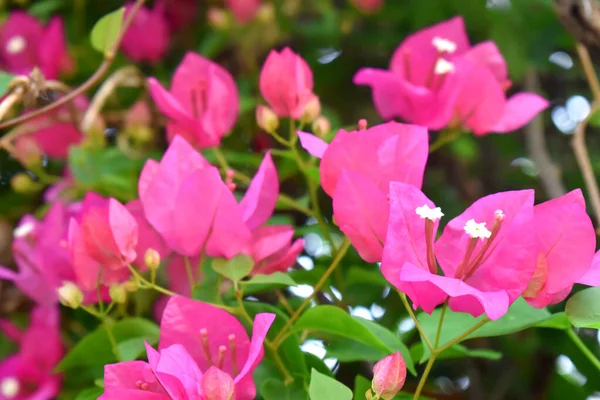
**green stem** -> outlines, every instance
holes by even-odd
[[[429,146],[429,152],[431,153],[437,150],[456,139],[462,132],[459,130],[455,129],[448,132],[446,131],[442,132],[438,138]]]
[[[137,281],[141,288],[145,288],[152,289],[160,293],[165,295],[172,296],[176,295],[176,293],[157,285],[149,281],[142,276],[130,265],[128,265],[129,270]]]
[[[121,360],[120,354],[118,348],[117,342],[113,332],[112,327],[106,318],[104,318],[102,322],[105,329],[107,333],[109,340],[111,344],[112,350],[118,362]]]
[[[426,365],[425,369],[413,397],[413,400],[418,400],[423,389],[429,374],[432,368],[434,363],[437,356],[437,354],[433,353],[432,354]]]
[[[300,307],[298,307],[273,341],[274,348],[277,349],[281,344],[285,336],[286,332],[300,316],[300,315],[316,295],[339,264],[349,248],[350,243],[346,237],[344,240],[337,254],[332,263],[321,277],[314,287],[313,293],[304,300]]]
[[[460,335],[456,337],[449,342],[443,346],[435,350],[435,354],[440,354],[449,348],[458,343],[490,321],[490,319],[486,317],[478,323],[464,332]]]
[[[190,294],[193,294],[195,286],[195,282],[193,273],[190,260],[188,256],[184,256],[184,264],[189,284],[190,288]]]
[[[429,349],[433,352],[434,348],[431,343],[429,339],[422,328],[414,312],[407,299],[405,294],[401,292],[398,292],[403,303],[409,315],[412,319],[418,331],[425,342]]]
[[[434,344],[434,347],[437,348],[439,344],[442,328],[443,322],[446,312],[448,305],[448,301],[446,301],[443,305],[439,320],[438,327]]]
[[[586,357],[599,371],[600,369],[600,361],[588,347],[583,342],[577,334],[571,329],[567,329],[567,335],[576,346]]]

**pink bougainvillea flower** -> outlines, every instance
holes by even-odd
[[[359,10],[364,13],[372,13],[380,9],[383,5],[383,0],[350,0],[351,3]]]
[[[105,366],[105,392],[100,398],[104,400],[130,399],[202,399],[206,398],[248,400],[255,399],[256,390],[252,377],[252,372],[263,358],[262,344],[271,325],[275,318],[275,314],[263,313],[255,315],[251,340],[238,320],[226,312],[211,305],[174,295],[169,301],[164,311],[161,322],[161,336],[158,351],[147,345],[148,362],[132,361]],[[235,397],[230,396],[235,392]]]
[[[151,63],[156,63],[160,61],[168,49],[170,38],[170,33],[166,18],[164,14],[164,4],[158,3],[152,8],[143,6],[138,11],[132,23],[123,38],[122,47],[125,54],[134,61],[147,61]],[[126,5],[126,16],[130,11],[134,3],[131,2]]]
[[[0,268],[0,279],[12,280],[19,289],[39,304],[46,305],[52,305],[58,302],[57,290],[64,282],[71,282],[78,283],[67,246],[67,236],[69,219],[78,215],[77,205],[64,206],[61,201],[56,201],[52,205],[44,218],[40,221],[28,215],[22,218],[14,233],[14,239],[12,247],[14,257],[19,269],[18,273],[4,268]],[[84,291],[86,303],[93,303],[97,301],[97,291],[94,286],[93,290]]]
[[[262,68],[260,75],[260,91],[263,97],[278,116],[299,119],[303,116],[306,106],[315,96],[313,92],[313,75],[311,69],[303,58],[287,47],[280,52],[272,50],[269,54]]]
[[[0,363],[0,398],[14,400],[38,400],[55,398],[59,393],[61,385],[61,377],[52,372],[60,360],[64,352],[60,336],[59,311],[57,306],[38,306],[32,311],[29,326],[23,333],[12,325],[11,329],[14,333],[8,336],[16,340],[19,346],[18,352],[3,359]],[[14,331],[19,332],[16,338]],[[3,328],[9,324],[2,324]]]
[[[130,273],[127,266],[136,259],[136,248],[138,241],[138,225],[134,217],[115,199],[105,199],[87,194],[84,199],[81,213],[78,219],[72,218],[69,223],[68,242],[72,265],[81,288],[88,290],[95,288],[101,283],[108,285],[121,282],[127,279]]]
[[[140,200],[134,200],[126,204],[126,209],[136,221],[138,226],[138,241],[135,250],[137,256],[133,264],[145,270],[145,263],[144,259],[147,249],[156,249],[162,260],[169,255],[169,250],[161,235],[151,226],[145,216],[142,204]]]
[[[163,8],[163,12],[172,31],[178,30],[190,24],[196,20],[199,3],[195,0],[159,0],[158,2]]]
[[[252,275],[261,274],[270,274],[276,272],[285,272],[295,264],[296,260],[304,248],[304,242],[301,238],[293,242],[294,230],[292,226],[270,225],[265,225],[254,230],[249,252],[255,263],[251,273]]]
[[[321,155],[320,171],[322,187],[333,199],[334,219],[366,262],[376,262],[381,260],[388,225],[389,207],[387,196],[390,182],[399,181],[420,188],[428,155],[428,134],[426,128],[390,122],[354,132],[339,131],[331,144],[327,145],[314,136],[299,132],[300,143],[313,155]]]
[[[239,23],[244,24],[252,20],[256,15],[261,3],[261,0],[225,0],[226,5],[232,12],[235,18]]]
[[[572,287],[591,267],[596,245],[596,236],[592,222],[585,210],[585,200],[579,189],[534,207],[534,221],[539,243],[536,270],[523,296],[532,306],[540,308],[545,307],[550,304],[555,304],[565,299],[571,291]]]
[[[400,390],[404,384],[406,377],[406,365],[400,352],[397,352],[386,357],[376,363],[373,368],[373,372],[372,389],[375,395],[380,398],[386,400],[391,400]]]
[[[243,212],[230,190],[222,180],[217,169],[211,165],[181,137],[176,136],[165,153],[160,163],[148,159],[141,174],[139,182],[139,195],[147,220],[161,235],[170,249],[184,256],[198,256],[204,247],[207,255],[231,257],[239,253],[250,240],[251,234],[242,216]]]
[[[447,224],[441,236],[434,244],[439,220],[444,214],[417,187],[394,181],[390,186],[390,217],[381,270],[386,279],[411,299],[415,308],[419,306],[428,313],[448,299],[448,305],[452,310],[477,316],[484,313],[493,321],[505,314],[509,307],[526,289],[536,267],[537,249],[537,236],[534,227],[534,192],[530,190],[497,193],[480,199]],[[437,261],[445,276],[437,275]]]
[[[207,148],[219,145],[222,137],[232,129],[236,121],[239,111],[239,97],[236,85],[230,73],[217,64],[193,52],[188,52],[174,73],[170,91],[166,90],[155,78],[149,78],[150,92],[159,109],[170,121],[167,127],[167,132],[171,141],[176,135],[180,135],[197,148]]]
[[[356,84],[371,86],[376,110],[385,119],[397,117],[433,129],[441,129],[447,126],[469,128],[476,134],[480,135],[492,132],[507,132],[520,128],[549,105],[546,100],[533,93],[520,93],[506,100],[505,90],[511,85],[506,76],[506,64],[495,44],[486,41],[471,48],[462,17],[456,17],[422,30],[407,37],[393,55],[389,70],[366,68],[360,69],[353,79]]]
[[[0,28],[0,64],[2,68],[14,74],[28,75],[34,67],[38,67],[46,78],[51,79],[57,78],[60,72],[69,72],[73,66],[72,61],[67,51],[62,20],[58,17],[53,17],[45,28],[36,18],[22,11],[13,11],[7,20]]]
[[[270,152],[267,152],[264,157],[244,196],[240,202],[243,214],[243,218],[249,229],[253,230],[267,221],[274,211],[279,193],[279,182],[276,168],[271,157]]]
[[[575,282],[581,284],[591,286],[600,286],[600,251],[593,256],[592,264],[586,273]]]

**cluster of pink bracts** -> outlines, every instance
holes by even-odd
[[[124,205],[89,192],[82,201],[69,203],[55,198],[42,221],[26,215],[15,231],[13,249],[19,272],[0,268],[0,278],[11,280],[39,304],[25,334],[4,321],[0,327],[22,345],[20,353],[0,363],[0,385],[16,399],[43,398],[56,394],[61,382],[50,372],[62,354],[56,304],[72,287],[82,291],[84,304],[96,303],[98,295],[108,298],[110,286],[122,284],[131,277],[130,265],[146,268],[145,256],[150,248],[165,262],[169,287],[180,296],[171,297],[163,311],[158,351],[147,345],[148,362],[132,361],[106,366],[104,399],[253,399],[256,393],[251,373],[263,357],[262,344],[275,315],[257,314],[251,341],[240,323],[224,310],[183,297],[191,295],[184,267],[184,256],[197,261],[201,255],[230,258],[241,253],[254,260],[253,275],[289,270],[304,247],[302,240],[293,241],[294,227],[265,225],[275,209],[280,183],[269,151],[240,202],[235,199],[230,174],[223,180],[218,170],[195,150],[219,146],[222,137],[232,129],[238,116],[239,98],[234,79],[224,68],[196,54],[188,53],[174,74],[169,91],[153,78],[148,81],[153,99],[168,121],[169,147],[160,162],[148,160],[139,179],[139,199]],[[461,18],[457,17],[409,36],[394,54],[389,71],[364,69],[355,74],[355,83],[372,86],[375,105],[383,118],[400,117],[418,125],[390,122],[351,132],[340,130],[329,144],[317,135],[297,131],[302,147],[319,159],[322,189],[332,198],[335,222],[367,263],[381,262],[383,276],[427,313],[446,301],[452,310],[499,319],[520,295],[536,308],[563,301],[575,283],[600,286],[600,257],[594,257],[596,236],[579,190],[535,206],[533,190],[503,192],[483,197],[446,224],[443,234],[435,241],[438,225],[444,213],[420,191],[429,150],[428,129],[454,128],[471,130],[476,134],[511,131],[525,124],[549,104],[536,94],[520,93],[506,100],[505,91],[509,85],[504,59],[491,41],[470,47]],[[260,90],[269,107],[261,106],[257,116],[262,126],[275,127],[278,116],[299,120],[319,106],[309,65],[289,48],[269,54],[260,75]],[[14,13],[2,30],[2,56],[3,67],[19,73],[29,72],[31,58],[14,58],[23,44],[9,35],[13,25],[31,24],[31,36],[21,36],[27,46],[43,34],[62,44],[60,22],[54,19],[45,29],[26,16]],[[391,355],[376,365],[373,390],[389,399],[401,388],[406,372],[400,355]],[[163,27],[156,14],[166,15],[167,2],[157,2],[154,9],[141,12],[128,36],[144,31],[145,23]],[[128,54],[135,60],[160,58],[166,42],[153,42],[143,46],[134,38],[135,44]],[[52,57],[62,64],[44,65],[46,47],[39,45],[34,60],[49,78],[68,65],[66,57]],[[227,2],[245,21],[252,12],[239,5],[260,2]],[[39,331],[44,331],[44,351],[31,351]],[[76,139],[70,138],[53,154],[61,157]],[[364,7],[377,7],[379,2],[361,2]],[[67,54],[60,45],[52,54]]]

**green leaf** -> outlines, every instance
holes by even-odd
[[[265,400],[306,400],[307,398],[306,392],[303,386],[303,379],[297,377],[292,384],[286,385],[283,381],[271,378],[265,381],[260,388],[260,393]]]
[[[122,28],[125,11],[125,7],[122,7],[104,16],[99,20],[96,23],[92,29],[91,34],[91,42],[94,49],[105,54],[105,56],[110,52],[116,41]]]
[[[468,336],[467,339],[479,337],[489,337],[505,335],[520,331],[527,328],[536,326],[554,328],[558,328],[555,326],[546,326],[542,325],[555,317],[546,309],[537,309],[532,307],[523,299],[519,297],[511,306],[506,314],[498,320],[489,322]],[[482,316],[475,318],[468,314],[454,312],[448,309],[446,313],[440,338],[440,346],[444,345],[463,333],[481,321],[484,317]],[[437,308],[431,315],[424,313],[419,314],[418,319],[425,333],[430,339],[435,338],[441,309]],[[421,362],[423,362],[429,358],[430,352],[426,346]]]
[[[305,352],[304,354],[306,363],[308,368],[312,370],[314,368],[319,372],[333,378],[333,374],[322,359],[311,353]]]
[[[8,87],[10,83],[14,77],[14,75],[6,73],[7,72],[0,72],[0,95],[2,95],[7,92],[8,88]]]
[[[479,358],[493,360],[498,360],[502,358],[503,354],[494,350],[486,349],[470,349],[463,345],[457,344],[448,349],[439,355],[437,359],[448,359],[473,358]],[[423,343],[417,343],[411,347],[410,351],[413,358],[419,358],[422,356],[424,347]]]
[[[148,340],[143,337],[133,337],[135,338],[128,339],[118,343],[117,348],[118,346],[119,353],[121,360],[119,361],[125,361],[136,360],[141,356],[145,354],[145,341],[152,345],[156,345],[159,340]]]
[[[140,159],[130,159],[123,154],[118,148],[96,149],[89,149],[82,147],[72,147],[69,152],[69,167],[76,180],[84,189],[95,191],[109,197],[114,197],[121,201],[125,202],[137,198],[137,185],[139,174],[145,161]]]
[[[588,121],[589,125],[598,128],[596,127],[600,127],[600,110],[596,110],[588,117]]]
[[[356,375],[355,379],[354,390],[354,400],[361,400],[366,399],[366,392],[371,389],[371,381],[361,375]]]
[[[297,284],[289,275],[282,272],[275,272],[269,275],[259,274],[254,276],[250,279],[246,281],[240,283],[247,286],[254,285],[264,285],[289,286],[297,286]]]
[[[94,400],[98,399],[103,393],[105,391],[101,388],[94,387],[96,388],[89,388],[84,390],[79,393],[75,399],[76,400]]]
[[[113,353],[110,341],[104,326],[100,326],[95,330],[87,335],[76,344],[65,356],[56,368],[57,371],[64,371],[79,368],[112,363],[117,361]],[[155,343],[158,341],[160,331],[158,326],[151,321],[140,318],[128,318],[117,322],[111,328],[120,349],[124,349],[129,357],[136,351],[130,340],[135,338],[139,341],[144,340]]]
[[[352,400],[352,391],[346,386],[334,379],[317,371],[316,369],[312,369],[311,374],[311,379],[309,387],[310,400],[330,400],[334,399],[339,400]]]
[[[291,334],[281,343],[278,349],[278,354],[292,376],[301,376],[308,379],[308,369],[305,360],[304,354],[301,350],[299,341],[297,335]],[[286,314],[279,309],[269,304],[247,301],[243,303],[246,310],[252,318],[257,314],[263,312],[267,312],[276,314],[276,318],[268,332],[267,338],[272,341],[283,328],[289,319]],[[265,348],[265,359],[270,359],[271,355],[269,351]]]
[[[326,305],[314,307],[308,310],[296,321],[292,330],[296,331],[308,330],[316,332],[332,334],[348,338],[373,347],[389,354],[393,351],[365,326],[353,318],[340,308],[333,306]]]
[[[250,273],[254,265],[254,261],[251,257],[244,254],[239,254],[228,260],[221,258],[217,258],[213,260],[211,266],[216,272],[235,282],[239,281]]]
[[[567,301],[565,311],[570,322],[577,328],[589,328],[600,329],[600,287],[591,287],[580,291],[574,295]]]

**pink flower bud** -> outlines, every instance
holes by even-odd
[[[373,370],[374,374],[372,382],[372,390],[374,391],[375,395],[385,400],[390,400],[398,393],[404,384],[406,377],[406,366],[404,361],[400,352],[388,356],[376,363]]]
[[[170,41],[170,34],[168,25],[162,7],[155,6],[151,9],[147,7],[141,7],[135,17],[131,25],[124,35],[122,43],[123,52],[134,61],[147,61],[152,63],[156,63],[161,60],[168,49]],[[130,13],[134,3],[129,2],[126,6],[126,14]]]
[[[23,136],[17,140],[15,148],[15,155],[19,162],[24,166],[29,169],[31,169],[41,165],[42,159],[42,151],[36,140],[32,137]]]
[[[304,122],[312,122],[316,119],[321,115],[321,104],[317,95],[313,95],[310,101],[306,105],[303,117]]]
[[[257,125],[262,129],[267,132],[273,132],[278,128],[279,124],[279,119],[277,115],[271,108],[262,105],[258,105],[256,111],[256,115]]]
[[[235,386],[233,380],[230,375],[222,371],[216,367],[211,366],[202,377],[201,386],[203,394],[207,400],[229,400],[233,398]]]
[[[145,265],[151,270],[155,270],[159,268],[161,260],[161,258],[160,254],[157,250],[150,248],[148,248],[145,253],[144,258]]]
[[[235,18],[240,24],[244,24],[250,21],[255,17],[260,6],[261,0],[225,0],[226,5],[232,12]]]
[[[313,89],[313,74],[305,60],[287,47],[278,53],[276,50],[271,51],[262,68],[260,75],[260,90],[262,95],[269,104],[275,113],[280,117],[290,117],[294,119],[299,119],[304,115],[307,104],[314,98]]]
[[[358,122],[358,129],[361,130],[366,130],[368,126],[368,123],[366,119],[360,119]]]
[[[322,137],[328,134],[331,130],[331,125],[328,119],[322,116],[320,116],[314,121],[312,125],[312,129],[315,134],[320,137]]]

